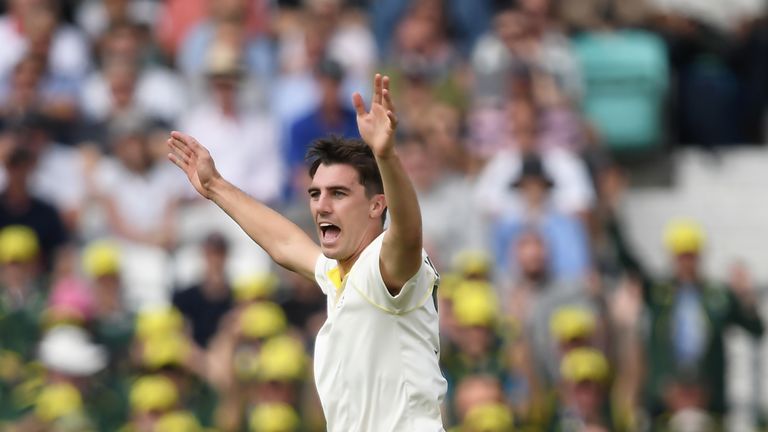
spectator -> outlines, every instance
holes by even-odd
[[[208,80],[211,87],[213,100],[202,104],[185,115],[180,122],[181,129],[202,139],[209,143],[209,150],[217,162],[217,169],[237,186],[261,201],[274,203],[278,201],[283,183],[283,166],[281,162],[279,145],[280,141],[278,126],[267,113],[252,111],[240,105],[237,98],[238,90],[245,72],[241,69],[238,51],[227,45],[216,45],[208,54]]]
[[[64,223],[68,231],[75,232],[79,227],[80,217],[86,195],[85,180],[83,173],[85,166],[85,160],[77,150],[54,141],[51,135],[53,121],[44,114],[38,111],[29,111],[10,124],[19,141],[31,152],[34,160],[34,169],[30,175],[30,187],[33,194],[52,204],[59,210]],[[6,182],[7,173],[0,169],[0,178],[2,183]]]
[[[498,378],[494,376],[478,374],[465,377],[458,385],[456,391],[456,395],[452,407],[452,411],[459,424],[463,422],[473,410],[481,406],[504,404],[505,402],[501,384]]]
[[[507,113],[511,122],[511,141],[488,162],[480,173],[476,182],[475,199],[485,219],[492,222],[502,217],[512,215],[519,217],[524,213],[524,206],[516,189],[508,187],[519,176],[527,156],[538,155],[545,170],[551,177],[554,187],[552,191],[552,204],[554,209],[563,214],[574,216],[585,216],[593,206],[595,197],[585,164],[572,151],[562,147],[544,147],[540,113],[532,102],[524,98],[509,104]]]
[[[535,156],[526,156],[523,160],[519,176],[509,187],[518,190],[521,196],[521,213],[507,215],[499,219],[497,223],[491,227],[492,247],[497,260],[497,266],[501,271],[514,272],[515,268],[509,268],[509,257],[510,245],[514,245],[522,232],[533,229],[540,232],[547,245],[550,276],[556,279],[576,279],[586,276],[590,263],[590,254],[587,236],[582,224],[574,218],[555,209],[551,196],[554,183],[543,165],[543,161]]]
[[[145,38],[137,24],[128,21],[115,23],[108,28],[99,46],[100,69],[90,74],[85,81],[81,90],[81,109],[89,122],[102,122],[129,108],[135,109],[149,117],[173,124],[186,108],[187,102],[183,83],[178,75],[169,69],[152,63],[147,59],[149,55]]]
[[[444,159],[445,153],[436,148],[436,143],[416,134],[412,134],[400,139],[398,143],[398,152],[403,162],[404,168],[413,182],[418,196],[423,219],[425,248],[438,266],[449,264],[460,250],[473,246],[479,246],[482,242],[479,216],[472,207],[466,205],[465,197],[471,193],[470,185],[460,173],[452,170]],[[449,213],[451,218],[445,218]]]
[[[230,284],[225,272],[225,266],[228,254],[228,246],[224,237],[216,233],[207,235],[202,245],[203,254],[205,259],[205,272],[201,281],[174,293],[172,303],[185,317],[187,321],[191,326],[193,339],[201,348],[206,348],[211,338],[216,333],[221,319],[233,306]]]
[[[290,127],[290,139],[288,143],[286,164],[289,170],[289,177],[292,196],[303,196],[309,184],[309,178],[306,170],[304,158],[311,143],[315,138],[336,134],[346,137],[359,137],[355,112],[341,101],[340,87],[344,78],[344,71],[339,63],[329,59],[320,62],[316,71],[316,79],[320,89],[320,102],[312,111],[296,120]]]
[[[2,288],[0,292],[0,331],[3,335],[2,346],[20,356],[24,360],[31,359],[40,335],[39,318],[43,313],[47,297],[42,278],[40,255],[40,247],[35,233],[30,227],[19,225],[10,225],[0,230],[0,275]]]
[[[119,119],[110,133],[111,145],[116,157],[104,160],[95,173],[99,189],[97,193],[103,202],[107,213],[110,232],[124,240],[162,248],[170,248],[175,242],[175,231],[172,227],[180,195],[181,187],[175,174],[166,163],[154,160],[150,152],[148,140],[147,123],[141,118],[134,116],[124,116]]]
[[[90,66],[90,61],[87,44],[80,31],[69,25],[58,22],[58,18],[55,13],[55,2],[51,0],[44,0],[35,2],[23,0],[11,0],[8,5],[8,12],[0,18],[0,37],[4,42],[4,48],[3,53],[0,57],[0,76],[5,76],[29,50],[35,48],[36,37],[41,35],[40,47],[45,47],[46,58],[42,59],[48,65],[53,75],[62,75],[76,80],[81,79]],[[43,33],[34,33],[39,31]]]
[[[68,236],[67,232],[57,209],[47,202],[40,199],[33,195],[28,186],[30,177],[33,171],[35,162],[34,155],[29,149],[11,144],[13,148],[6,162],[7,183],[0,197],[0,227],[11,225],[23,225],[32,228],[37,236],[42,254],[43,262],[46,268],[50,268],[57,248],[64,244]]]
[[[668,410],[687,408],[703,409],[711,413],[718,422],[727,412],[725,393],[725,380],[726,362],[724,340],[726,330],[734,325],[740,326],[756,337],[763,335],[764,325],[758,312],[755,294],[748,280],[744,277],[735,278],[734,282],[725,287],[705,277],[700,270],[700,258],[704,248],[705,237],[701,227],[693,221],[680,220],[669,223],[665,233],[665,243],[672,262],[672,275],[655,282],[645,290],[644,296],[650,317],[647,350],[648,377],[646,381],[649,408],[652,415],[659,415]],[[679,400],[692,392],[695,396],[692,406],[680,406]]]

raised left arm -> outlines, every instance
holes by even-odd
[[[384,236],[380,257],[380,268],[383,279],[390,293],[396,295],[407,281],[418,271],[422,262],[422,226],[420,210],[415,190],[400,161],[394,146],[397,121],[389,90],[389,77],[376,74],[374,81],[374,93],[370,111],[366,111],[362,97],[357,92],[353,96],[353,101],[357,114],[358,127],[362,138],[372,150],[377,162],[383,183],[384,192],[390,219],[390,224]]]

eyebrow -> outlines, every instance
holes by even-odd
[[[326,189],[333,192],[334,191],[351,192],[351,189],[345,186],[337,185],[335,186],[331,186],[324,188]],[[308,188],[308,193],[310,193],[320,191],[321,188],[317,187],[312,187]]]

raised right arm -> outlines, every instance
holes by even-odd
[[[260,246],[265,250],[276,263],[309,279],[314,281],[314,270],[316,261],[321,252],[319,248],[302,229],[272,209],[249,196],[223,178],[218,172],[208,150],[189,135],[174,131],[168,141],[171,151],[168,156],[171,161],[183,170],[198,193],[217,204],[224,211]]]

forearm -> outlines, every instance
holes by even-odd
[[[420,208],[415,190],[396,153],[393,150],[389,156],[376,156],[377,163],[380,171],[389,214],[390,222],[388,230],[391,239],[405,248],[418,250],[420,260],[422,244],[422,224]]]
[[[288,269],[296,272],[314,281],[314,263],[320,252],[318,246],[295,224],[267,206],[252,198],[236,187],[222,178],[218,178],[211,183],[209,198],[234,220],[255,242],[265,250],[276,263]]]

